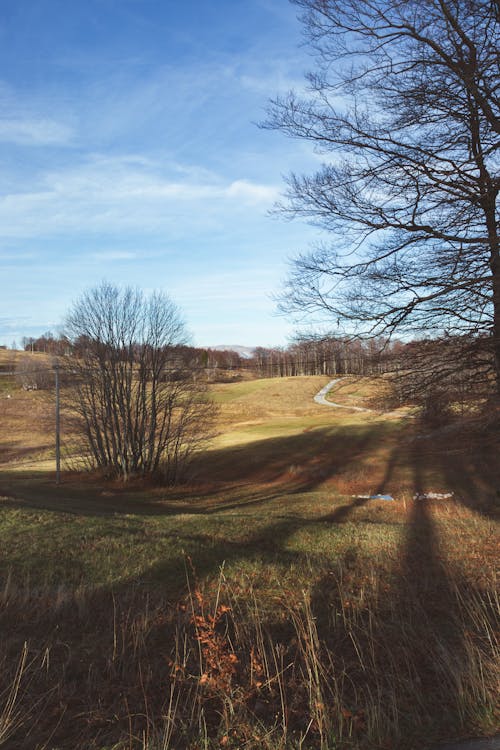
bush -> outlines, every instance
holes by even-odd
[[[16,382],[25,390],[47,390],[53,387],[54,381],[54,374],[53,370],[47,363],[32,355],[27,355],[20,358],[16,364]]]

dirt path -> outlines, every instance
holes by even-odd
[[[361,412],[371,412],[371,409],[349,405],[336,403],[328,400],[325,398],[328,393],[334,386],[334,385],[342,380],[342,378],[337,378],[332,380],[317,393],[314,397],[314,401],[319,404],[331,407],[348,409]]]

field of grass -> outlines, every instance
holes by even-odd
[[[498,559],[498,442],[494,434],[474,434],[458,429],[427,432],[403,413],[358,413],[318,406],[311,399],[328,379],[313,376],[213,385],[213,396],[221,408],[217,434],[208,452],[197,460],[189,486],[165,489],[134,481],[125,486],[66,471],[60,486],[54,485],[50,398],[12,388],[11,399],[0,393],[2,432],[0,451],[0,631],[0,748],[10,750],[152,750],[213,748],[359,750],[424,750],[440,739],[498,732],[498,641],[499,607],[495,576]],[[376,383],[357,379],[345,394],[356,406],[374,397]],[[414,500],[414,493],[454,492],[450,498]],[[391,493],[395,501],[367,500],[367,494]]]

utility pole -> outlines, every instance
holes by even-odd
[[[59,364],[55,363],[53,368],[55,373],[55,442],[56,464],[56,485],[60,484],[60,389],[59,368]]]

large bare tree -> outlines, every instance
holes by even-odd
[[[454,335],[461,341],[481,337],[490,350],[490,364],[500,394],[500,259],[498,197],[500,186],[500,89],[499,66],[500,4],[492,0],[292,0],[301,10],[307,40],[315,57],[315,71],[308,75],[308,93],[301,97],[293,93],[272,102],[267,126],[312,143],[323,157],[322,166],[311,176],[289,176],[287,200],[281,208],[290,215],[308,218],[329,232],[332,240],[296,258],[284,295],[284,309],[309,314],[319,314],[347,324],[348,330],[384,335],[393,330]]]
[[[182,478],[193,454],[208,436],[214,408],[204,396],[204,387],[183,355],[186,336],[185,326],[175,305],[163,293],[154,293],[147,298],[141,291],[103,283],[83,294],[73,306],[66,320],[66,334],[73,344],[74,353],[68,360],[69,380],[76,380],[76,395],[74,403],[91,464],[112,475],[127,479],[132,476],[158,475],[169,484]]]

